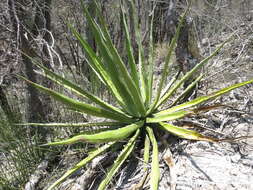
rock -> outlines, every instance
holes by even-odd
[[[234,52],[236,51],[232,52],[231,53],[231,57],[234,58],[238,56],[238,52]]]
[[[209,39],[208,38],[204,38],[204,40],[203,38],[201,42],[203,46],[207,46],[209,43]]]
[[[225,145],[228,143],[213,144],[204,142],[197,142],[188,145],[184,151],[179,155],[175,166],[175,170],[177,173],[177,190],[196,190],[200,189],[211,190],[216,190],[220,189],[224,190],[239,189],[253,189],[253,184],[249,183],[253,180],[253,173],[251,172],[252,162],[251,158],[244,158],[229,145]],[[250,165],[245,165],[244,163],[248,163]]]

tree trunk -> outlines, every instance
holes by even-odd
[[[31,45],[30,42],[33,38],[31,31],[36,34],[38,30],[33,28],[33,24],[31,22],[32,13],[30,12],[28,7],[31,2],[23,0],[13,1],[15,0],[9,0],[8,2],[13,31],[15,31],[16,39],[16,48],[22,52],[23,52],[29,56],[33,57],[37,55]],[[47,119],[48,110],[45,105],[50,106],[48,102],[42,103],[39,92],[33,87],[29,84],[27,84],[27,111],[26,109],[27,117],[26,116],[27,122],[41,122]],[[21,56],[23,64],[24,64],[26,77],[30,80],[36,83],[37,79],[33,68],[33,64],[29,58],[23,54]],[[31,130],[32,135],[38,133],[41,137],[41,142],[46,141],[46,138],[48,131],[46,128],[39,128],[35,130]]]
[[[33,33],[35,37],[41,33],[44,41],[41,56],[43,61],[43,65],[47,67],[49,69],[53,70],[51,63],[54,64],[52,59],[50,56],[51,51],[49,47],[52,43],[50,31],[51,33],[51,16],[50,12],[51,0],[40,0],[37,5],[36,8],[35,19],[33,27]],[[47,121],[51,121],[54,119],[52,118],[51,117],[52,109],[52,105],[50,96],[44,94],[44,95],[40,97],[41,101],[45,114],[43,119]],[[43,86],[48,87],[46,88],[51,88],[54,86],[53,85],[52,81],[46,78],[43,78],[42,82]]]
[[[5,114],[7,119],[8,119],[9,122],[14,123],[18,121],[18,118],[16,118],[14,113],[10,105],[9,104],[7,97],[2,86],[0,86],[0,105]]]

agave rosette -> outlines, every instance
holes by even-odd
[[[178,100],[185,96],[195,85],[202,77],[202,75],[197,78],[181,94],[167,109],[161,110],[162,105],[181,87],[183,83],[193,75],[205,64],[220,51],[220,50],[228,41],[223,42],[212,54],[204,59],[191,70],[179,79],[172,81],[170,87],[163,91],[165,82],[170,71],[171,65],[171,55],[175,48],[178,37],[187,11],[182,15],[174,37],[171,42],[166,59],[161,77],[158,83],[158,87],[154,94],[153,89],[154,52],[153,47],[152,34],[150,34],[149,44],[149,57],[144,59],[141,34],[137,20],[135,6],[131,0],[131,8],[134,15],[135,34],[138,46],[138,61],[135,59],[128,29],[128,25],[123,6],[122,8],[122,19],[124,27],[129,70],[119,54],[112,41],[98,6],[94,1],[98,14],[98,21],[94,20],[90,15],[85,6],[83,6],[84,14],[91,29],[98,48],[98,52],[94,52],[85,39],[70,25],[69,26],[73,34],[83,47],[89,65],[114,98],[117,104],[116,106],[112,105],[54,72],[32,59],[34,63],[43,71],[42,74],[56,83],[84,98],[89,100],[92,104],[77,100],[60,93],[37,84],[22,77],[26,81],[43,92],[51,96],[58,101],[75,111],[93,116],[108,119],[103,122],[69,123],[27,123],[22,125],[46,126],[51,127],[57,126],[66,127],[78,127],[109,126],[106,130],[96,131],[92,134],[80,134],[68,139],[55,142],[51,142],[45,145],[66,145],[80,142],[95,143],[104,143],[100,147],[89,153],[87,157],[65,173],[62,177],[53,183],[48,189],[52,189],[61,183],[69,176],[85,165],[97,156],[109,150],[115,144],[123,140],[127,141],[120,152],[117,158],[98,187],[99,190],[105,189],[114,175],[126,160],[134,149],[137,141],[144,144],[144,161],[147,165],[151,159],[151,167],[150,188],[154,190],[158,189],[159,175],[159,166],[158,147],[154,129],[164,130],[172,134],[185,139],[215,142],[220,140],[205,136],[196,131],[173,125],[170,121],[176,120],[182,118],[204,111],[218,107],[214,106],[203,108],[197,106],[202,103],[222,95],[234,89],[253,82],[252,80],[236,84],[223,89],[206,96],[202,96],[182,104],[177,105]],[[150,31],[152,31],[153,13],[150,17]],[[151,158],[149,155],[152,146]],[[145,171],[149,168],[145,167]]]

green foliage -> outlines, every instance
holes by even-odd
[[[24,128],[20,128],[14,125],[4,117],[2,113],[0,113],[0,153],[1,151],[0,160],[0,171],[1,169],[0,178],[0,189],[12,190],[16,190],[21,189],[28,180],[30,176],[35,169],[37,165],[40,160],[42,154],[38,148],[38,143],[35,135],[33,140],[27,138],[26,130]],[[15,115],[16,119],[19,116]]]
[[[200,104],[224,94],[234,89],[253,82],[252,80],[236,84],[218,91],[206,96],[203,96],[182,104],[176,105],[178,101],[186,96],[188,92],[202,77],[202,75],[195,80],[174,102],[165,109],[161,110],[162,105],[166,103],[182,85],[185,81],[195,74],[199,69],[218,53],[221,48],[229,41],[227,40],[218,47],[213,53],[198,64],[180,79],[172,81],[171,86],[162,93],[163,88],[171,66],[171,57],[176,45],[187,10],[183,15],[180,20],[178,28],[169,48],[161,78],[158,84],[158,88],[156,93],[153,92],[153,54],[152,34],[150,38],[149,56],[145,59],[144,53],[141,41],[141,36],[140,27],[137,21],[136,11],[132,2],[131,8],[135,19],[135,35],[138,42],[138,68],[137,68],[128,28],[128,24],[123,5],[122,8],[122,16],[126,40],[126,45],[130,71],[129,71],[112,42],[101,12],[96,2],[93,3],[97,10],[98,22],[93,19],[84,5],[83,6],[84,14],[91,29],[98,48],[98,52],[94,52],[85,39],[70,25],[69,26],[73,34],[79,41],[82,46],[87,58],[90,67],[112,95],[116,101],[118,105],[112,105],[64,78],[48,69],[34,60],[33,61],[43,72],[44,76],[50,79],[59,85],[74,92],[78,95],[87,99],[94,104],[93,105],[68,97],[63,94],[34,83],[24,78],[30,84],[59,101],[73,110],[93,116],[111,120],[113,121],[94,123],[66,123],[24,124],[27,125],[46,126],[50,127],[61,126],[67,126],[71,127],[83,126],[87,127],[96,126],[108,126],[108,128],[102,130],[95,130],[93,134],[88,134],[82,133],[66,140],[52,142],[45,145],[65,145],[79,142],[100,143],[106,143],[92,152],[83,160],[70,170],[65,173],[62,177],[48,188],[51,189],[58,185],[70,175],[77,170],[84,166],[95,157],[104,152],[109,150],[112,145],[118,143],[121,145],[123,139],[127,142],[99,186],[99,189],[105,189],[115,174],[129,156],[136,146],[143,142],[144,146],[144,162],[145,166],[148,164],[151,157],[151,176],[150,187],[154,190],[158,189],[159,183],[159,155],[156,135],[154,131],[163,130],[182,138],[193,140],[199,140],[215,142],[220,140],[213,138],[207,137],[195,131],[172,125],[168,121],[176,120],[185,117],[193,115],[219,107],[220,106],[196,107]],[[151,15],[150,24],[152,30],[153,15]],[[152,156],[150,157],[149,153],[152,146]],[[149,168],[145,167],[145,171]]]

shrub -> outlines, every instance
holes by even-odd
[[[236,84],[212,93],[206,96],[202,96],[182,104],[177,105],[178,100],[182,99],[194,86],[202,77],[202,75],[194,80],[179,96],[173,104],[164,106],[168,108],[160,109],[174,93],[181,87],[184,82],[192,76],[220,50],[229,40],[224,42],[209,56],[204,59],[181,78],[172,80],[169,87],[162,93],[163,88],[172,64],[170,59],[175,47],[187,10],[181,18],[174,37],[171,42],[165,62],[162,74],[155,94],[153,91],[153,72],[154,68],[153,51],[152,32],[150,32],[149,49],[149,53],[146,59],[141,40],[141,33],[137,21],[136,12],[132,1],[131,8],[134,14],[135,35],[138,45],[138,61],[135,60],[132,46],[125,12],[122,6],[122,19],[124,27],[127,54],[128,58],[129,72],[117,50],[113,44],[98,5],[94,2],[95,7],[98,11],[98,21],[94,20],[90,15],[84,5],[83,7],[84,13],[92,31],[99,52],[94,52],[85,39],[70,25],[69,26],[73,34],[78,40],[82,46],[87,58],[90,67],[106,87],[116,101],[117,105],[112,105],[64,78],[48,69],[34,60],[33,61],[43,72],[44,76],[91,102],[90,104],[68,97],[63,94],[47,88],[21,77],[26,81],[43,92],[48,94],[74,111],[89,115],[106,119],[102,122],[72,123],[30,123],[25,125],[43,126],[82,127],[91,127],[95,126],[104,128],[94,130],[93,134],[83,132],[71,138],[46,144],[51,146],[58,145],[67,145],[80,142],[89,143],[98,143],[102,144],[100,147],[90,152],[88,156],[67,172],[48,188],[51,189],[58,185],[69,176],[93,159],[104,152],[109,151],[111,147],[118,143],[122,146],[122,139],[127,141],[105,177],[100,184],[98,189],[105,189],[114,175],[119,169],[129,156],[136,146],[137,139],[144,144],[144,162],[148,163],[150,159],[149,153],[152,147],[150,182],[151,189],[158,189],[159,175],[159,168],[158,145],[156,136],[154,131],[159,130],[163,130],[182,138],[192,140],[200,140],[212,142],[216,142],[220,139],[205,136],[195,131],[176,126],[171,123],[172,121],[193,115],[219,107],[220,106],[199,106],[200,104],[224,94],[234,89],[253,82],[252,80]],[[150,31],[152,30],[152,23],[154,15],[151,15],[150,22]]]

